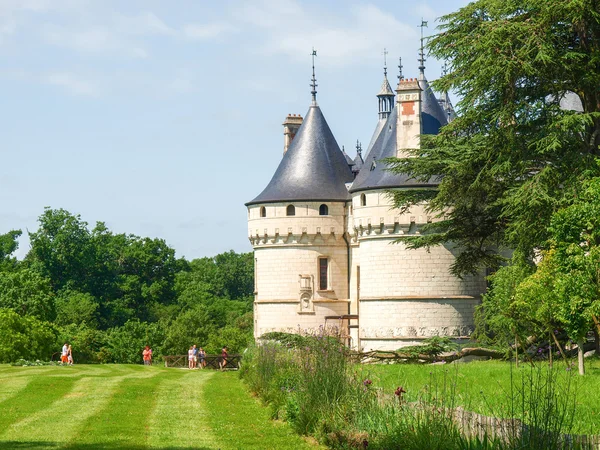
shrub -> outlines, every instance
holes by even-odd
[[[50,324],[29,316],[21,316],[11,309],[0,309],[0,363],[10,363],[22,358],[28,360],[50,360],[53,349],[56,345],[57,332]]]

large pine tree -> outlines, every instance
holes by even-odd
[[[438,136],[424,137],[421,149],[412,149],[410,158],[388,160],[391,170],[425,180],[439,176],[440,184],[436,191],[393,191],[396,205],[404,208],[427,199],[430,209],[445,219],[429,226],[429,233],[408,239],[409,246],[420,247],[453,242],[464,248],[452,269],[455,274],[473,273],[484,267],[497,268],[502,259],[497,251],[503,247],[514,249],[527,258],[547,246],[550,218],[555,211],[572,203],[579,194],[583,180],[600,175],[597,162],[600,140],[600,1],[594,0],[478,0],[454,13],[442,17],[439,32],[429,42],[430,55],[448,62],[450,71],[433,85],[440,91],[453,91],[460,97],[458,118],[442,129]]]

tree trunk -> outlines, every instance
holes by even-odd
[[[551,331],[551,334],[559,350],[559,351],[563,358],[566,364],[568,365],[567,357],[566,356],[564,352],[553,331]]]
[[[582,338],[577,341],[578,349],[578,361],[579,375],[585,375],[584,362],[584,342],[583,338]]]

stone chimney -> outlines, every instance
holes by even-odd
[[[302,124],[303,120],[302,116],[299,114],[288,114],[283,124],[284,128],[284,147],[283,154],[285,155],[288,149],[298,130]]]
[[[398,120],[397,125],[397,157],[404,158],[409,156],[405,150],[412,149],[420,147],[421,123],[421,90],[418,79],[401,79],[396,90],[397,94]]]

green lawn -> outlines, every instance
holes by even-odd
[[[432,386],[433,391],[437,388],[439,393],[445,383],[449,386],[456,385],[455,403],[469,410],[488,415],[499,416],[506,410],[511,390],[511,363],[495,361],[484,361],[465,364],[427,365],[368,365],[360,367],[366,377],[372,378],[374,386],[388,391],[391,395],[396,387],[403,386],[407,392],[406,397],[407,401],[414,401],[424,395],[426,386]],[[582,434],[600,434],[600,359],[586,360],[586,375],[582,377],[578,376],[576,367],[571,371],[566,372],[564,361],[555,361],[554,368],[559,372],[561,383],[570,375],[573,390],[576,396],[576,407],[574,423],[576,432]],[[520,364],[518,370],[512,365],[512,375],[514,380],[518,380],[531,374],[531,367],[527,364]]]
[[[252,397],[235,373],[226,373],[128,365],[78,365],[70,367],[13,367],[0,365],[0,449],[141,449],[145,448],[178,449],[311,449],[319,448],[295,435],[288,425],[269,420],[269,411]]]

